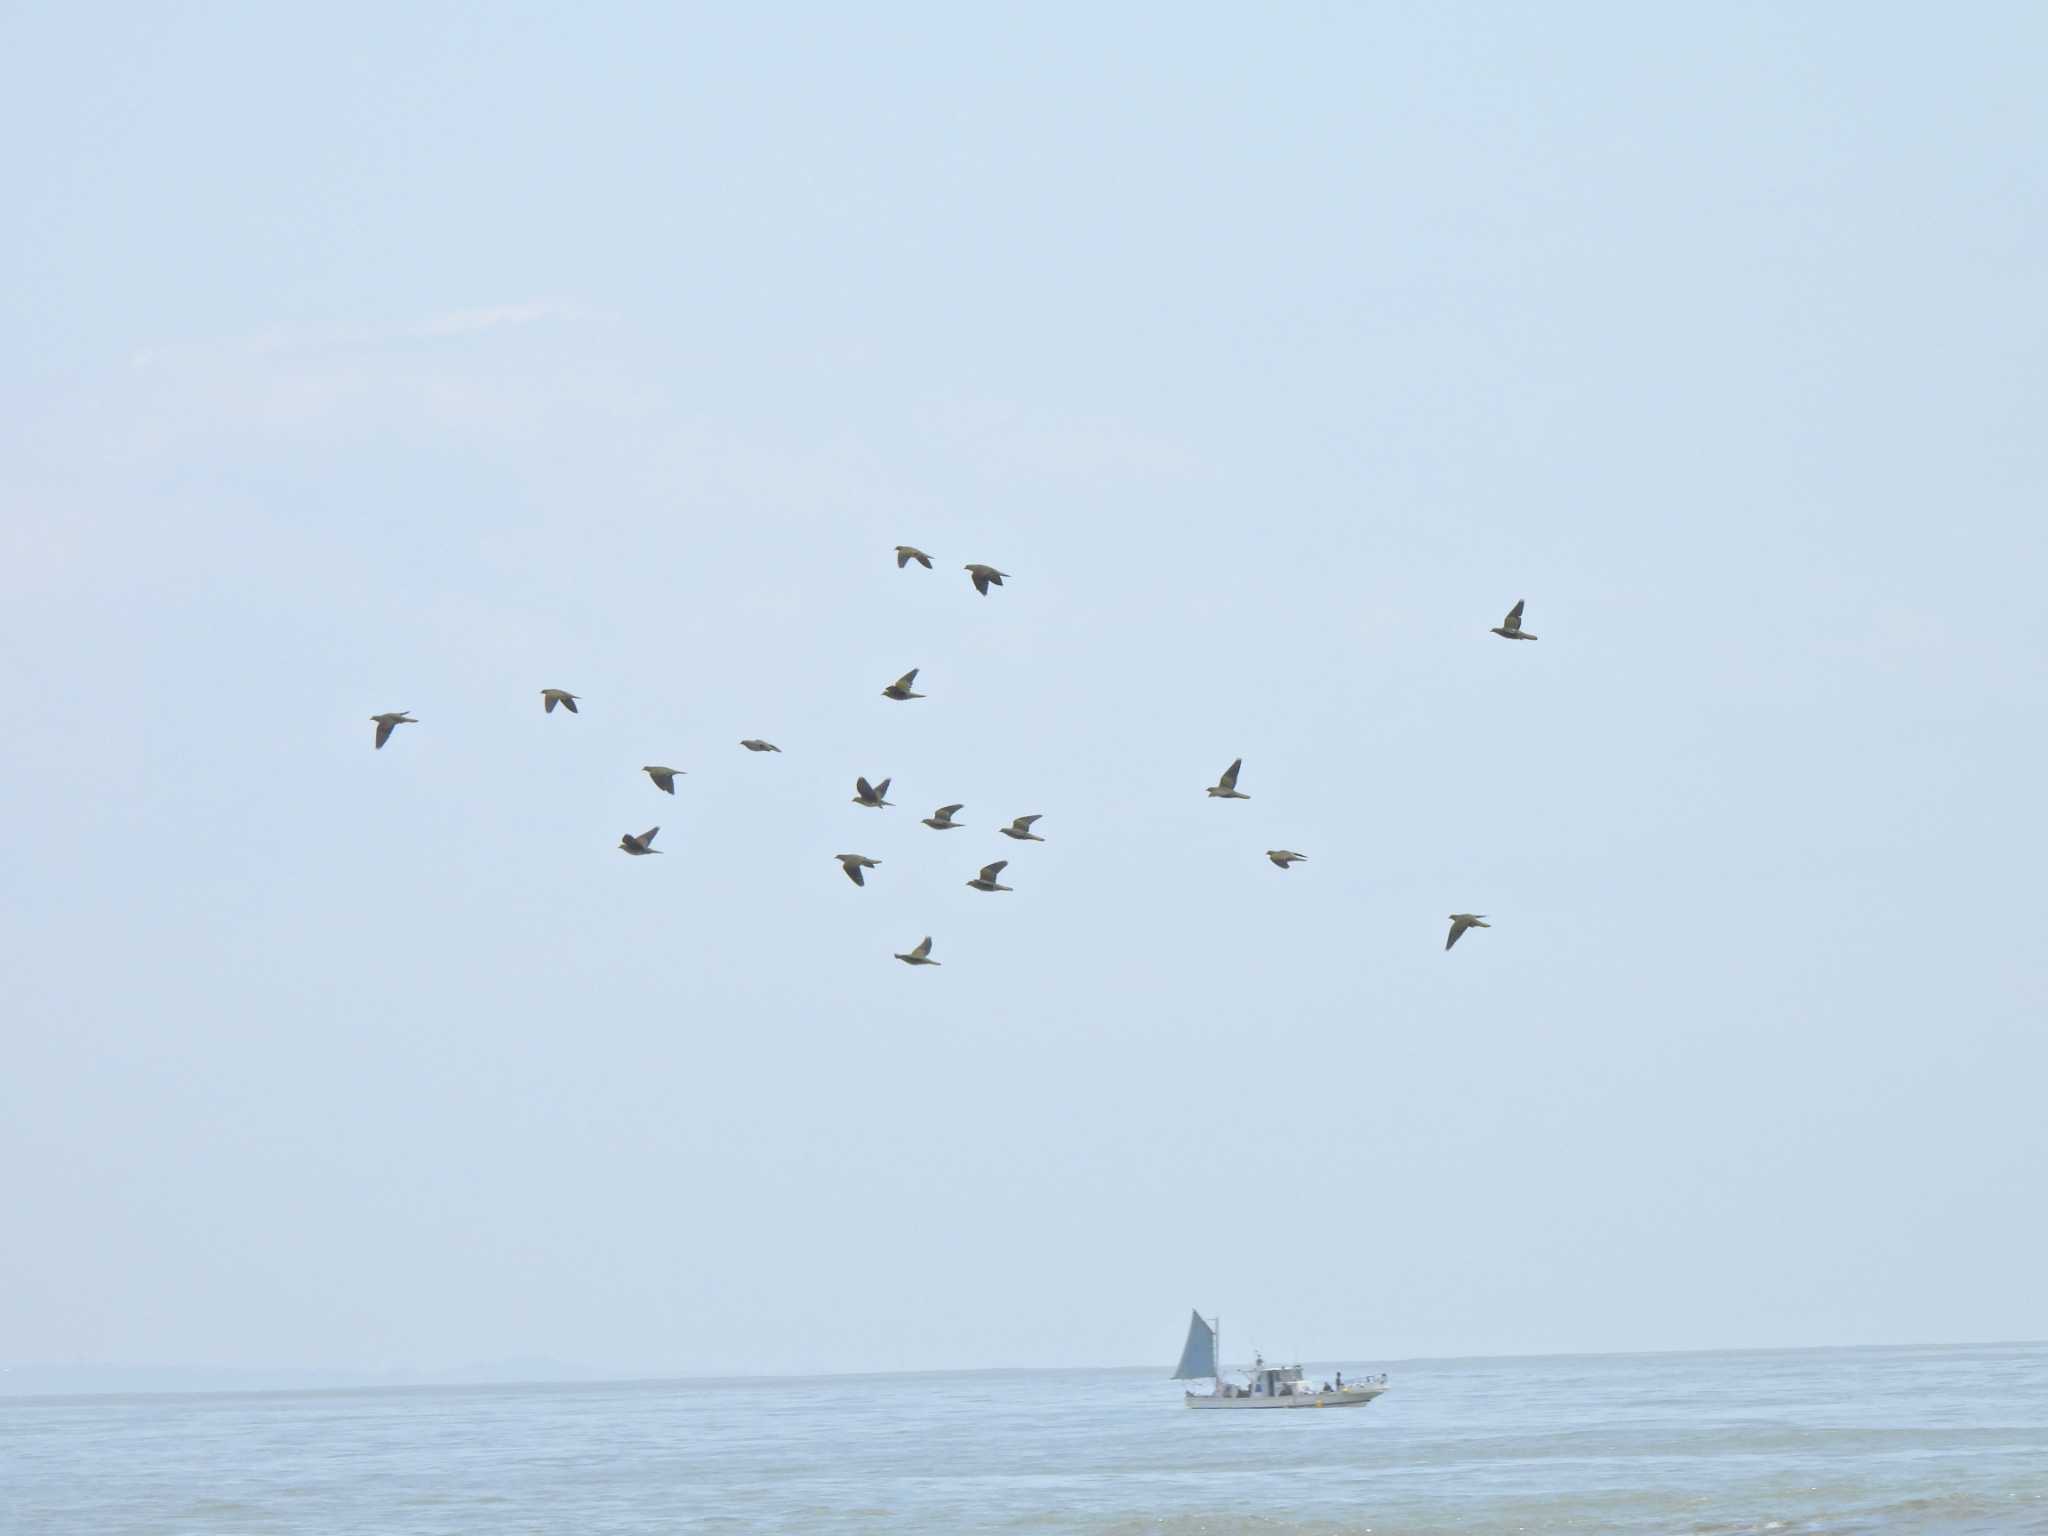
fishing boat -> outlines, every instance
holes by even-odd
[[[1249,1378],[1243,1386],[1225,1379],[1219,1361],[1220,1318],[1206,1320],[1194,1311],[1183,1353],[1173,1379],[1184,1380],[1212,1379],[1212,1392],[1184,1391],[1185,1405],[1191,1409],[1280,1409],[1361,1406],[1387,1391],[1386,1376],[1347,1383],[1339,1371],[1333,1383],[1317,1385],[1304,1379],[1301,1366],[1268,1366],[1258,1354],[1250,1371],[1237,1373]]]

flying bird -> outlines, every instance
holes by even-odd
[[[909,953],[899,953],[894,955],[898,960],[913,966],[928,965],[936,966],[943,963],[929,958],[932,942],[931,936],[926,936]]]
[[[545,712],[552,713],[559,703],[571,713],[578,713],[576,696],[564,690],[553,688],[544,688],[541,692],[544,702]]]
[[[914,668],[881,691],[883,696],[898,701],[904,701],[926,697],[911,690],[919,669]]]
[[[645,765],[642,771],[648,774],[657,788],[671,795],[675,794],[674,781],[677,776],[682,775],[685,771],[657,765]]]
[[[1230,799],[1249,799],[1249,796],[1239,792],[1236,787],[1238,778],[1242,765],[1242,759],[1238,758],[1225,770],[1217,784],[1206,789],[1208,797]]]
[[[1491,926],[1483,920],[1483,914],[1450,914],[1451,927],[1444,946],[1447,952],[1468,928],[1476,927],[1483,928]]]
[[[977,591],[984,596],[988,595],[990,585],[1002,586],[1006,574],[989,565],[976,563],[969,563],[963,567],[971,576],[972,582]]]
[[[1041,818],[1041,813],[1017,817],[1010,826],[998,829],[1002,835],[1019,841],[1046,841],[1030,830],[1033,824]]]
[[[383,713],[370,717],[377,726],[374,741],[374,749],[380,749],[386,744],[397,724],[419,723],[411,717],[409,710]]]
[[[1284,871],[1288,869],[1292,862],[1304,860],[1307,856],[1296,851],[1282,850],[1268,850],[1265,855],[1272,863]]]
[[[1538,640],[1538,636],[1523,631],[1521,626],[1525,600],[1518,599],[1506,616],[1501,625],[1492,628],[1490,632],[1511,640]]]
[[[651,848],[651,844],[660,827],[656,826],[637,836],[629,833],[622,836],[619,846],[623,852],[636,856],[662,853],[664,851]]]
[[[922,823],[928,827],[939,830],[957,829],[961,824],[952,819],[955,812],[963,808],[963,804],[955,804],[938,807],[933,815],[923,819]]]
[[[749,738],[743,740],[739,743],[749,751],[758,753],[765,752],[780,752],[781,750],[778,746],[760,739]]]
[[[884,798],[892,780],[886,778],[873,786],[863,777],[856,780],[856,794],[853,798],[854,803],[871,808],[879,808],[893,804]]]
[[[1012,891],[1011,887],[998,883],[997,877],[1007,865],[1008,860],[999,860],[982,867],[977,877],[969,880],[966,884],[971,887],[984,892]]]
[[[880,862],[858,853],[849,854],[843,853],[834,856],[840,861],[847,876],[856,886],[864,886],[863,868],[877,868]]]
[[[895,548],[896,562],[899,569],[905,568],[910,561],[914,560],[927,570],[932,569],[932,560],[928,554],[913,546],[898,544]]]

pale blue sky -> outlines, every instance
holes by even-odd
[[[540,1354],[631,1372],[1174,1361],[1189,1306],[1225,1314],[1232,1341],[1332,1358],[2044,1336],[2048,956],[2040,930],[2044,401],[2043,14],[2034,6],[1210,7],[591,8],[50,6],[0,22],[0,643],[13,708],[1,763],[6,1051],[0,1077],[0,1360],[391,1367]],[[373,755],[368,715],[403,706],[422,721]],[[1013,896],[964,889],[977,863],[1008,854]],[[891,812],[849,805],[855,775],[894,776]],[[626,860],[616,838],[658,821],[666,859]],[[1200,793],[1240,753],[1249,803]],[[876,690],[911,665],[929,699],[897,707]],[[972,559],[1015,573],[984,601],[958,568]],[[1029,811],[1048,842],[1017,849],[991,829]],[[1518,596],[1538,645],[1487,634]],[[931,834],[915,818],[958,799],[968,831]],[[581,717],[542,716],[544,685],[585,695]],[[688,770],[671,801],[636,771],[650,761]],[[1443,953],[1450,911],[1495,922]],[[938,571],[894,569],[899,539],[931,549]],[[929,931],[941,970],[889,959]],[[884,860],[858,892],[830,857]]]

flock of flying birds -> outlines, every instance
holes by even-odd
[[[895,804],[885,798],[892,780],[885,778],[874,784],[859,776],[852,803],[877,810]],[[1219,800],[1249,800],[1237,787],[1242,758],[1234,760],[1205,794]],[[397,725],[418,723],[408,710],[374,714],[374,749],[383,749]],[[1535,640],[1539,637],[1521,628],[1524,600],[1517,600],[1500,624],[1489,631],[1508,640]],[[982,867],[967,886],[989,893],[1013,891],[999,879],[1009,860],[998,860]],[[976,591],[986,598],[991,587],[1004,585],[1005,573],[987,564],[971,563],[964,566]],[[855,852],[834,855],[854,885],[865,886],[864,870],[878,867],[880,861]],[[880,691],[883,697],[901,703],[926,697],[913,689],[919,669],[914,668]],[[651,845],[660,829],[658,825],[639,834],[623,834],[618,848],[631,856],[663,853]],[[1470,927],[1489,928],[1484,914],[1453,913],[1444,948],[1448,951]],[[1040,814],[1022,815],[998,831],[1017,842],[1045,842],[1032,829]],[[558,705],[575,715],[579,696],[552,686],[541,690],[544,712],[552,714]],[[940,806],[921,823],[937,831],[955,830],[964,825],[952,819],[965,803]],[[893,957],[911,966],[941,965],[930,957],[933,941],[929,934],[909,951]],[[683,771],[661,765],[642,766],[658,790],[674,796],[674,780]],[[911,545],[896,545],[895,556],[899,571],[914,561],[927,570],[933,569],[930,555]],[[1266,857],[1283,872],[1308,855],[1285,849],[1266,850]],[[738,744],[752,752],[781,752],[775,744],[749,737]]]

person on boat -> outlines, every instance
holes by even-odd
[[[1343,1377],[1340,1369],[1335,1376],[1335,1384],[1338,1391],[1343,1391]]]

